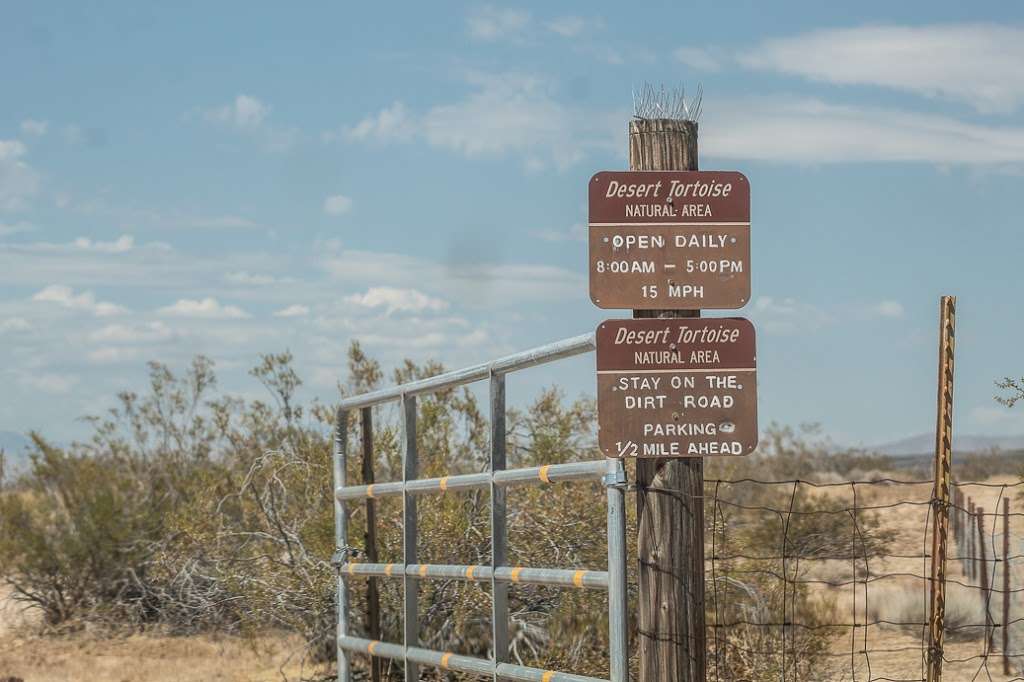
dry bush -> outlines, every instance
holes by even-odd
[[[333,410],[324,405],[301,405],[295,395],[301,383],[286,354],[263,356],[251,374],[269,389],[267,402],[217,396],[212,363],[199,357],[181,377],[156,362],[150,365],[151,390],[143,396],[122,392],[117,409],[92,420],[93,438],[61,450],[37,437],[34,468],[0,494],[0,572],[21,598],[37,604],[54,627],[96,622],[107,627],[159,627],[182,633],[210,630],[260,635],[270,628],[300,633],[305,644],[300,655],[317,664],[334,658],[335,584],[331,457]],[[822,670],[828,638],[822,629],[762,627],[782,616],[805,626],[827,622],[832,605],[804,588],[787,589],[776,576],[801,569],[750,560],[720,561],[708,589],[709,622],[728,623],[738,619],[752,624],[716,629],[716,663],[740,679],[775,679],[784,672]],[[607,666],[607,605],[603,592],[516,585],[510,592],[512,659],[527,665],[602,676]],[[518,566],[602,568],[606,562],[604,493],[600,484],[516,488],[509,493],[509,559]],[[795,516],[782,526],[778,515],[715,509],[710,499],[706,514],[717,549],[749,554],[782,551],[791,557],[816,560],[834,552],[876,553],[886,540],[869,514],[859,515],[859,536],[848,516],[824,513]],[[524,409],[508,410],[508,466],[512,468],[597,458],[593,400],[568,401],[552,388]],[[484,471],[488,468],[488,422],[471,391],[458,388],[418,399],[418,442],[421,477]],[[420,560],[433,563],[484,564],[490,563],[489,508],[486,491],[423,497],[420,501]],[[422,645],[484,657],[490,655],[489,595],[484,587],[453,581],[425,581],[419,586]],[[813,432],[771,427],[757,456],[708,461],[708,478],[812,478],[818,470],[834,477],[840,469],[828,466],[829,449]],[[374,408],[374,464],[377,482],[402,479],[398,411],[391,405]],[[826,511],[829,501],[804,491],[794,498],[787,487],[738,485],[727,493],[749,504]],[[376,501],[379,560],[401,562],[401,507],[395,500]],[[382,639],[401,642],[402,582],[379,579]],[[360,393],[381,386],[385,377],[378,364],[353,343],[344,393]],[[366,633],[367,579],[351,579],[352,631]],[[348,482],[361,483],[358,413],[349,414]],[[351,503],[350,553],[364,552],[365,504]],[[389,377],[396,384],[442,372],[441,365],[406,363]],[[353,657],[360,671],[366,659]]]

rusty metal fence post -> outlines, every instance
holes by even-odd
[[[928,682],[938,682],[941,678],[943,655],[945,596],[945,568],[949,522],[949,505],[951,470],[955,307],[955,297],[943,296],[940,305],[940,321],[936,436],[932,503],[934,518],[933,524],[930,595],[928,664],[927,677]]]
[[[993,621],[990,608],[991,596],[991,587],[987,568],[988,561],[984,537],[984,524],[985,510],[980,505],[977,509],[977,525],[980,568],[980,583],[981,597],[985,612],[985,650],[986,656],[993,648]]]
[[[1009,499],[1003,498],[1003,563],[1002,568],[1003,572],[1002,627],[1003,671],[1006,676],[1011,674],[1010,658],[1009,654],[1010,646],[1009,638],[1010,616],[1010,573],[1011,569],[1010,558],[1009,525]]]

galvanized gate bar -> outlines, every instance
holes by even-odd
[[[608,571],[607,575],[609,611],[609,645],[610,679],[614,681],[628,681],[628,636],[626,619],[627,607],[627,588],[625,495],[627,480],[623,462],[618,459],[610,459],[606,461],[607,471],[604,480],[607,498],[607,531]]]
[[[491,474],[490,489],[491,544],[492,639],[494,670],[493,679],[497,681],[497,665],[508,661],[509,635],[509,622],[508,583],[497,580],[496,571],[507,563],[506,489],[495,482],[494,475],[506,469],[506,428],[505,375],[495,373],[490,376],[490,470]]]
[[[628,660],[626,623],[625,472],[621,460],[599,460],[506,470],[505,373],[594,350],[593,334],[587,334],[476,366],[342,400],[336,430],[334,474],[337,552],[332,562],[338,567],[338,682],[351,682],[351,666],[347,656],[350,650],[403,661],[406,681],[418,680],[418,665],[423,664],[500,679],[546,682],[599,682],[597,678],[508,664],[508,584],[517,583],[607,590],[609,595],[609,637],[610,679],[614,682],[628,681]],[[601,479],[607,490],[608,571],[507,566],[507,514],[504,488],[515,485],[532,485]],[[416,395],[448,388],[490,378],[490,471],[417,480]],[[416,497],[422,494],[486,488],[490,489],[492,545],[490,566],[417,564],[417,528]],[[419,648],[417,595],[419,580],[440,578],[491,583],[493,656],[488,660]],[[346,486],[347,411],[397,399],[401,401],[403,480],[362,486]],[[401,495],[403,504],[403,555],[401,564],[349,562],[346,501]],[[349,636],[348,579],[355,576],[377,576],[403,579],[403,645]]]
[[[398,399],[403,396],[411,396],[453,387],[489,378],[493,374],[499,374],[523,369],[595,350],[594,333],[588,333],[508,356],[486,363],[448,372],[432,377],[344,399],[340,402],[339,409],[349,410]]]
[[[451,579],[472,582],[484,582],[495,581],[502,584],[508,583],[599,589],[607,589],[609,585],[609,572],[579,569],[560,569],[502,566],[494,568],[486,565],[459,565],[413,564],[407,566],[391,563],[366,563],[350,562],[339,567],[342,573],[349,576],[400,578],[407,576],[417,579]]]
[[[605,475],[607,466],[604,459],[591,461],[548,465],[537,467],[472,474],[457,475],[428,479],[411,480],[405,483],[397,481],[375,484],[371,486],[362,485],[338,487],[335,494],[339,500],[354,500],[369,497],[375,498],[401,495],[404,489],[413,494],[426,494],[451,491],[487,488],[492,480],[496,486],[532,485],[583,480],[598,480]]]
[[[491,661],[449,652],[443,652],[419,648],[404,649],[401,645],[386,642],[346,636],[339,639],[339,646],[348,651],[387,658],[400,659],[405,655],[416,662],[444,669],[489,677],[494,674],[495,670]],[[497,676],[502,679],[517,680],[528,682],[605,682],[597,678],[506,663],[499,663],[496,670]]]
[[[402,409],[403,459],[403,484],[416,478],[418,470],[417,427],[416,397],[411,395],[403,395],[401,402]],[[404,605],[403,636],[405,648],[418,647],[418,584],[412,577],[405,575],[403,582],[403,601]],[[403,561],[406,566],[418,562],[417,539],[418,524],[416,500],[403,486]],[[405,680],[419,680],[417,664],[406,655],[404,659]]]
[[[348,423],[348,413],[342,409],[337,412],[333,464],[333,480],[336,488],[344,487],[346,482],[346,466]],[[347,559],[348,551],[347,522],[347,513],[343,500],[335,498],[335,540],[337,551],[331,562],[339,566]],[[340,642],[347,634],[349,609],[347,582],[339,571],[337,579],[337,596],[336,600],[337,618],[336,636]],[[339,645],[337,649],[337,682],[347,682],[351,679],[348,655]]]

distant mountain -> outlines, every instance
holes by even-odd
[[[954,452],[967,453],[984,452],[994,448],[1007,452],[1018,450],[1024,450],[1024,435],[1008,436],[994,436],[966,435],[954,436],[953,445]],[[926,433],[875,446],[869,449],[892,456],[908,456],[929,453],[935,449],[935,435]]]
[[[0,450],[4,451],[8,469],[7,473],[16,473],[21,471],[29,464],[28,453],[31,447],[31,441],[24,435],[16,432],[6,431],[0,431]]]

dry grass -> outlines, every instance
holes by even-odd
[[[290,679],[315,678],[319,671],[301,667],[299,653],[303,645],[297,637],[263,637],[253,644],[236,638],[201,636],[181,638],[136,635],[106,640],[89,634],[58,638],[28,637],[19,612],[0,595],[0,676],[17,675],[31,682],[66,682],[72,680],[95,680],[99,682],[170,682],[200,680],[281,680],[283,671]],[[814,679],[824,682],[883,678],[920,679],[922,672],[921,627],[881,625],[838,631],[832,645],[828,670]],[[871,581],[866,599],[861,585],[855,592],[850,586],[814,588],[811,604],[832,610],[829,619],[834,622],[886,621],[919,623],[925,621],[926,599],[922,581],[905,575]],[[947,590],[946,623],[955,630],[947,633],[946,659],[970,659],[944,665],[945,680],[1003,680],[1001,655],[996,653],[986,671],[983,660],[975,657],[984,653],[983,629],[961,627],[984,622],[983,606],[977,589],[949,583]],[[881,527],[894,533],[893,552],[911,554],[924,550],[926,506],[903,506],[880,512]],[[802,563],[801,577],[835,583],[851,580],[851,562],[830,560]],[[928,500],[928,487],[879,486],[866,489],[858,502],[883,504],[901,499]],[[871,577],[896,573],[922,574],[927,569],[920,559],[872,558],[869,563]],[[988,509],[995,509],[999,489],[975,488],[969,494]],[[969,583],[957,560],[946,565],[949,579]],[[1012,629],[1013,651],[1024,650],[1024,624]],[[1024,561],[1011,573],[1014,587],[1024,586]],[[1024,522],[1012,532],[1011,545],[1016,549],[1024,539]],[[1014,602],[1011,619],[1024,615],[1024,599]],[[999,596],[994,594],[993,615],[1001,618]],[[862,565],[858,566],[858,578],[864,578]],[[951,554],[964,551],[951,545]],[[1008,477],[991,482],[1013,482]],[[1001,585],[1001,569],[995,583]]]
[[[143,635],[110,638],[86,632],[70,636],[38,636],[38,623],[5,593],[0,591],[0,677],[13,676],[32,682],[191,682],[199,680],[231,682],[279,682],[284,672],[290,679],[315,678],[320,671],[301,664],[302,640],[296,636],[268,636],[252,641],[231,637],[200,636],[184,637],[167,637]]]

